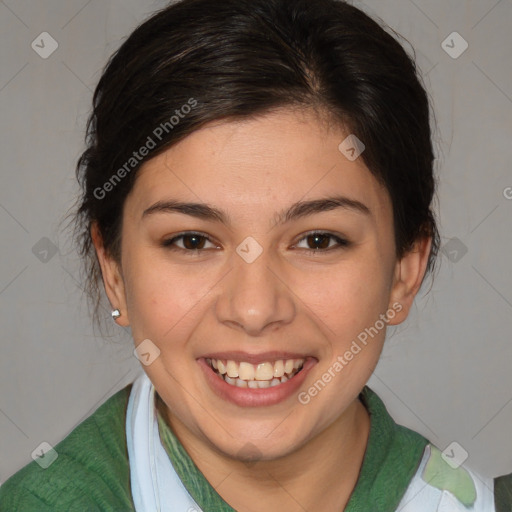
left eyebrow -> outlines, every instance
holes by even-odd
[[[371,211],[368,206],[357,200],[341,196],[331,197],[306,201],[302,201],[295,203],[289,208],[277,214],[275,218],[275,225],[283,224],[299,218],[333,210],[339,208],[366,215],[371,215]]]
[[[362,214],[367,215],[371,215],[371,211],[366,205],[359,201],[343,196],[335,196],[326,198],[296,202],[287,209],[277,213],[274,218],[274,226],[286,223],[296,219],[340,208]],[[161,213],[179,213],[191,216],[205,220],[216,221],[228,226],[231,224],[228,215],[221,210],[204,203],[189,203],[171,200],[159,201],[148,208],[142,213],[142,218],[152,214]]]

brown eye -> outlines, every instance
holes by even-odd
[[[312,235],[308,235],[307,240],[308,244],[310,244],[314,245],[313,249],[325,249],[329,247],[331,237],[329,235],[321,234],[314,234]]]
[[[163,242],[162,245],[167,248],[172,250],[195,251],[204,250],[207,243],[210,243],[215,249],[215,246],[207,236],[197,233],[183,233],[179,235]]]
[[[313,232],[308,234],[299,241],[299,243],[306,241],[307,247],[304,248],[308,251],[315,252],[324,252],[328,250],[344,247],[348,247],[349,243],[348,241],[337,236],[331,233],[323,232]]]

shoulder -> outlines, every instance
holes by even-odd
[[[428,444],[425,449],[424,455],[401,503],[403,512],[416,511],[426,511],[433,512],[449,510],[453,512],[512,512],[512,475],[508,475],[495,479],[483,476],[466,465],[459,445],[452,445],[442,452],[434,445]]]
[[[129,479],[129,468],[125,427],[126,409],[131,388],[130,384],[105,401],[95,412],[82,422],[64,439],[53,448],[54,452],[47,452],[43,457],[51,457],[47,464],[43,459],[29,463],[8,479],[0,488],[0,512],[28,511],[91,510],[133,510]]]
[[[501,476],[494,479],[495,500],[496,512],[512,512],[512,472],[510,474]]]

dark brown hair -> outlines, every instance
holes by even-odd
[[[83,191],[75,217],[75,235],[85,266],[88,289],[98,311],[101,276],[90,234],[91,223],[97,223],[107,252],[120,262],[120,234],[124,201],[133,186],[139,166],[212,120],[256,117],[276,108],[297,106],[322,110],[364,142],[366,148],[361,157],[372,173],[389,191],[393,206],[397,256],[401,257],[419,237],[431,236],[433,241],[428,270],[432,270],[439,245],[439,236],[432,208],[435,186],[428,97],[418,75],[414,60],[394,37],[362,11],[340,0],[181,0],[156,13],[136,29],[110,59],[95,90],[92,110],[87,129],[87,148],[77,164],[77,176]]]

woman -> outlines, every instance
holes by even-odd
[[[270,0],[184,0],[157,13],[133,32],[108,64],[97,87],[88,132],[88,145],[76,169],[84,191],[76,218],[81,253],[87,266],[91,290],[102,280],[118,326],[130,327],[144,373],[131,385],[118,392],[54,448],[59,457],[44,470],[33,462],[9,479],[0,489],[0,510],[266,511],[270,510],[367,511],[510,511],[510,477],[484,478],[464,466],[455,451],[443,453],[422,436],[393,422],[380,399],[366,384],[381,354],[387,326],[403,323],[425,276],[433,267],[440,239],[431,206],[435,190],[428,100],[412,62],[398,42],[361,11],[339,0]]]

